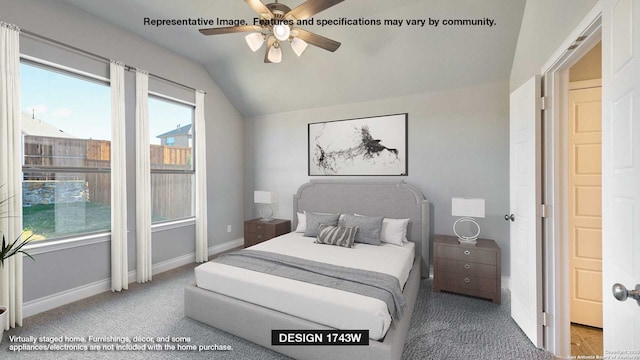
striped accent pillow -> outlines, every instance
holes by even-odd
[[[318,228],[318,235],[315,243],[323,244],[334,245],[351,248],[354,244],[355,236],[358,229],[358,226],[347,227],[343,227],[320,224]]]

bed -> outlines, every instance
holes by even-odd
[[[288,291],[294,287],[287,284],[287,280],[265,281],[244,276],[240,270],[235,276],[231,268],[227,269],[222,266],[201,265],[196,272],[199,286],[194,284],[185,289],[185,315],[189,317],[289,356],[301,359],[351,359],[358,356],[368,359],[400,359],[418,291],[420,277],[428,277],[429,263],[429,205],[420,191],[414,187],[403,182],[391,181],[345,181],[314,180],[300,187],[293,200],[293,213],[292,230],[297,227],[297,212],[334,213],[344,213],[400,219],[410,219],[407,231],[407,240],[412,243],[394,250],[405,258],[410,250],[413,265],[404,270],[400,268],[388,270],[401,278],[406,278],[402,291],[406,306],[401,317],[392,321],[383,316],[373,320],[372,329],[381,328],[378,332],[372,331],[368,346],[294,346],[271,346],[271,329],[308,329],[317,330],[341,328],[324,318],[316,318],[303,312],[306,307],[325,306],[319,302],[321,297],[309,299],[295,293],[280,293],[276,291]],[[305,246],[299,234],[292,233],[252,247],[258,250],[276,251],[271,248],[289,249],[294,244]],[[229,277],[225,288],[225,281],[211,281],[209,287],[199,274],[209,267],[214,271],[223,272]],[[258,305],[250,297],[252,293],[264,298],[285,299],[290,303],[280,309],[269,304],[264,306]],[[345,301],[359,308],[376,307],[376,303],[353,294],[350,301]],[[257,284],[273,283],[275,288],[281,282],[280,290],[260,288],[249,290],[248,285],[237,285],[247,278]],[[316,249],[331,251],[333,246],[315,244]],[[364,329],[364,325],[343,325],[350,329]],[[367,257],[376,258],[372,251]],[[354,318],[358,311],[353,307]],[[303,286],[318,286],[309,284],[299,284]]]

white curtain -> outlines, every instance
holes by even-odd
[[[15,26],[0,22],[0,200],[9,199],[0,208],[0,231],[8,243],[21,239],[22,227],[22,190],[21,183],[22,179],[21,166],[20,84],[19,67],[19,29]],[[22,254],[17,254],[6,261],[0,269],[0,306],[6,306],[8,310],[7,322],[1,325],[6,331],[11,327],[22,326],[23,275],[22,260]]]
[[[151,203],[150,157],[149,119],[148,108],[148,72],[141,70],[137,70],[136,73],[136,230],[137,282],[142,283],[152,280],[152,252],[151,229],[151,215],[152,214]]]
[[[119,62],[111,61],[110,68],[111,90],[111,113],[112,129],[111,152],[111,271],[112,291],[120,291],[128,288],[127,238],[127,213],[126,170],[125,127],[125,104],[124,81],[124,64]]]
[[[195,182],[196,186],[195,193],[196,237],[196,262],[204,262],[208,261],[208,246],[207,223],[207,187],[206,182],[207,178],[206,173],[206,137],[204,107],[204,92],[200,91],[196,91],[195,96],[196,101],[195,114],[195,162],[196,178]]]

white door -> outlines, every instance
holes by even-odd
[[[621,303],[612,297],[612,286],[618,282],[630,290],[640,283],[640,57],[640,3],[633,0],[604,0],[603,5],[603,122],[602,137],[603,143],[603,212],[602,221],[603,243],[607,245],[603,249],[603,314],[605,355],[631,359],[640,357],[640,304],[631,298]]]
[[[570,271],[570,322],[602,328],[602,246],[601,219],[602,207],[601,174],[602,165],[601,156],[601,132],[602,120],[601,87],[575,89],[569,92],[569,152],[569,169],[568,173],[569,187],[568,197],[569,201],[569,249]]]
[[[541,114],[540,105],[541,85],[540,76],[535,76],[510,94],[510,209],[514,219],[510,222],[511,316],[535,345],[540,348],[543,346],[542,310],[542,265],[541,220],[537,210],[541,200]]]

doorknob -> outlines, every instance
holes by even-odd
[[[513,214],[509,214],[511,215],[505,215],[504,218],[506,221],[512,220],[510,221],[514,222],[515,220],[515,215]]]
[[[624,301],[630,297],[636,300],[640,307],[640,284],[637,284],[634,290],[627,290],[625,286],[619,283],[615,283],[612,288],[613,295],[616,299],[620,301]]]

